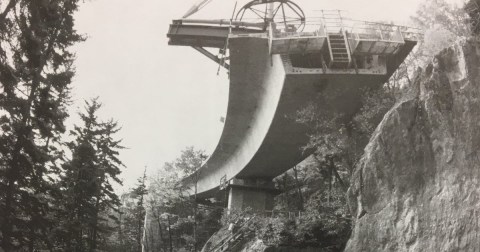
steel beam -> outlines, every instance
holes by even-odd
[[[224,57],[223,59],[216,56],[207,50],[202,47],[194,46],[191,47],[193,48],[207,57],[220,65],[226,69],[229,70],[230,68],[229,64],[226,63]]]
[[[169,39],[169,45],[190,46],[203,47],[220,48],[224,48],[230,32],[233,34],[244,34],[259,33],[263,32],[257,29],[252,29],[236,27],[231,28],[227,26],[190,25],[179,23],[171,24],[167,36]]]

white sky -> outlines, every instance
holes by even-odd
[[[141,176],[145,165],[151,172],[179,156],[181,150],[188,146],[192,145],[209,153],[213,151],[219,139],[223,125],[219,119],[226,113],[228,90],[228,80],[225,71],[221,70],[217,77],[217,65],[191,48],[167,46],[166,34],[171,20],[180,18],[197,0],[92,0],[84,2],[76,16],[77,31],[88,35],[88,40],[76,46],[77,58],[77,73],[74,83],[74,101],[73,110],[83,106],[83,99],[99,96],[104,105],[100,115],[105,119],[112,118],[117,119],[124,128],[118,135],[129,149],[121,152],[121,158],[127,166],[122,175],[125,190],[135,184],[137,178]],[[394,21],[401,24],[406,24],[409,16],[413,15],[420,0],[295,0],[309,16],[310,10],[331,9],[347,10],[352,18],[374,21]],[[230,18],[235,0],[213,0],[210,4],[191,18]],[[78,119],[73,116],[67,123],[71,124]],[[239,5],[243,5],[246,1],[239,1]]]

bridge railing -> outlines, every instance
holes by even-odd
[[[238,37],[255,37],[268,38],[270,54],[300,54],[321,52],[329,42],[329,34],[342,34],[346,41],[349,59],[353,54],[360,55],[388,55],[395,54],[401,47],[406,39],[418,41],[422,38],[420,30],[414,28],[384,23],[373,22],[350,19],[345,13],[339,10],[322,10],[320,17],[310,17],[306,20],[302,20],[300,24],[298,20],[286,20],[282,22],[267,22],[259,18],[252,18],[239,21],[228,19],[215,19],[211,20],[199,19],[186,19],[174,20],[169,33],[173,44],[194,44],[201,47],[221,47],[225,52],[228,46],[228,38],[233,36]],[[182,33],[177,31],[185,26]],[[206,29],[208,34],[203,33]]]
[[[347,12],[340,10],[319,10],[320,15],[316,17],[310,17],[307,21],[307,25],[323,25],[328,33],[340,33],[343,31],[350,33],[359,34],[359,37],[365,39],[372,39],[390,41],[401,41],[401,33],[412,35],[415,39],[419,39],[422,33],[420,29],[386,23],[358,20],[349,18]]]
[[[314,17],[309,17],[301,28],[301,30],[297,30],[295,26],[297,25],[298,21],[293,21],[277,22],[272,24],[273,32],[274,37],[281,38],[297,36],[295,37],[325,36],[329,33],[340,33],[344,31],[351,34],[355,34],[358,39],[367,40],[390,41],[401,41],[402,37],[409,39],[418,40],[422,39],[422,33],[420,29],[404,26],[385,23],[357,20],[349,18],[345,12],[340,10],[320,10],[320,16]],[[228,19],[181,19],[172,21],[175,24],[184,24],[217,26],[222,27],[255,29],[267,31],[269,27],[262,18],[251,18],[239,21]]]

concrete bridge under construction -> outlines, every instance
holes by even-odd
[[[312,153],[301,149],[308,142],[307,129],[295,121],[296,112],[315,100],[318,94],[334,91],[336,95],[330,104],[346,115],[352,114],[359,108],[362,87],[379,87],[386,82],[416,45],[420,35],[408,27],[352,20],[344,17],[340,11],[322,11],[319,18],[307,19],[298,5],[288,0],[255,0],[242,7],[231,20],[204,20],[186,19],[174,20],[168,32],[169,44],[177,46],[190,46],[228,70],[230,82],[228,105],[224,128],[216,149],[195,175],[198,197],[206,198],[214,196],[221,187],[229,190],[228,208],[240,208],[251,207],[259,210],[272,209],[274,191],[272,179],[290,169]],[[265,12],[260,13],[258,23],[244,17],[250,12],[259,11],[261,5],[267,5]],[[211,48],[220,50],[220,55],[211,54]],[[295,18],[287,19],[288,10]]]

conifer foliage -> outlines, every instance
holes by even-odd
[[[73,15],[78,7],[78,0],[10,0],[0,2],[0,160],[0,247],[6,251],[21,249],[32,251],[37,245],[53,248],[46,234],[53,221],[48,214],[51,208],[50,202],[53,192],[57,189],[54,180],[59,171],[55,168],[61,154],[58,147],[61,134],[65,131],[64,121],[67,116],[66,110],[71,82],[74,72],[72,65],[74,57],[69,48],[77,42],[82,41],[83,37],[75,32]]]
[[[67,145],[72,154],[72,158],[62,166],[66,172],[62,178],[62,184],[64,192],[64,216],[68,216],[64,222],[65,244],[67,251],[95,251],[98,247],[98,241],[103,239],[113,231],[107,223],[117,221],[116,214],[120,205],[120,199],[115,193],[111,181],[122,184],[118,176],[121,172],[122,163],[118,158],[119,150],[123,149],[119,140],[114,140],[114,134],[118,132],[119,128],[116,122],[112,120],[105,122],[98,121],[97,113],[101,105],[95,98],[86,103],[85,112],[80,114],[83,123],[82,127],[77,125],[71,134],[76,139]]]

